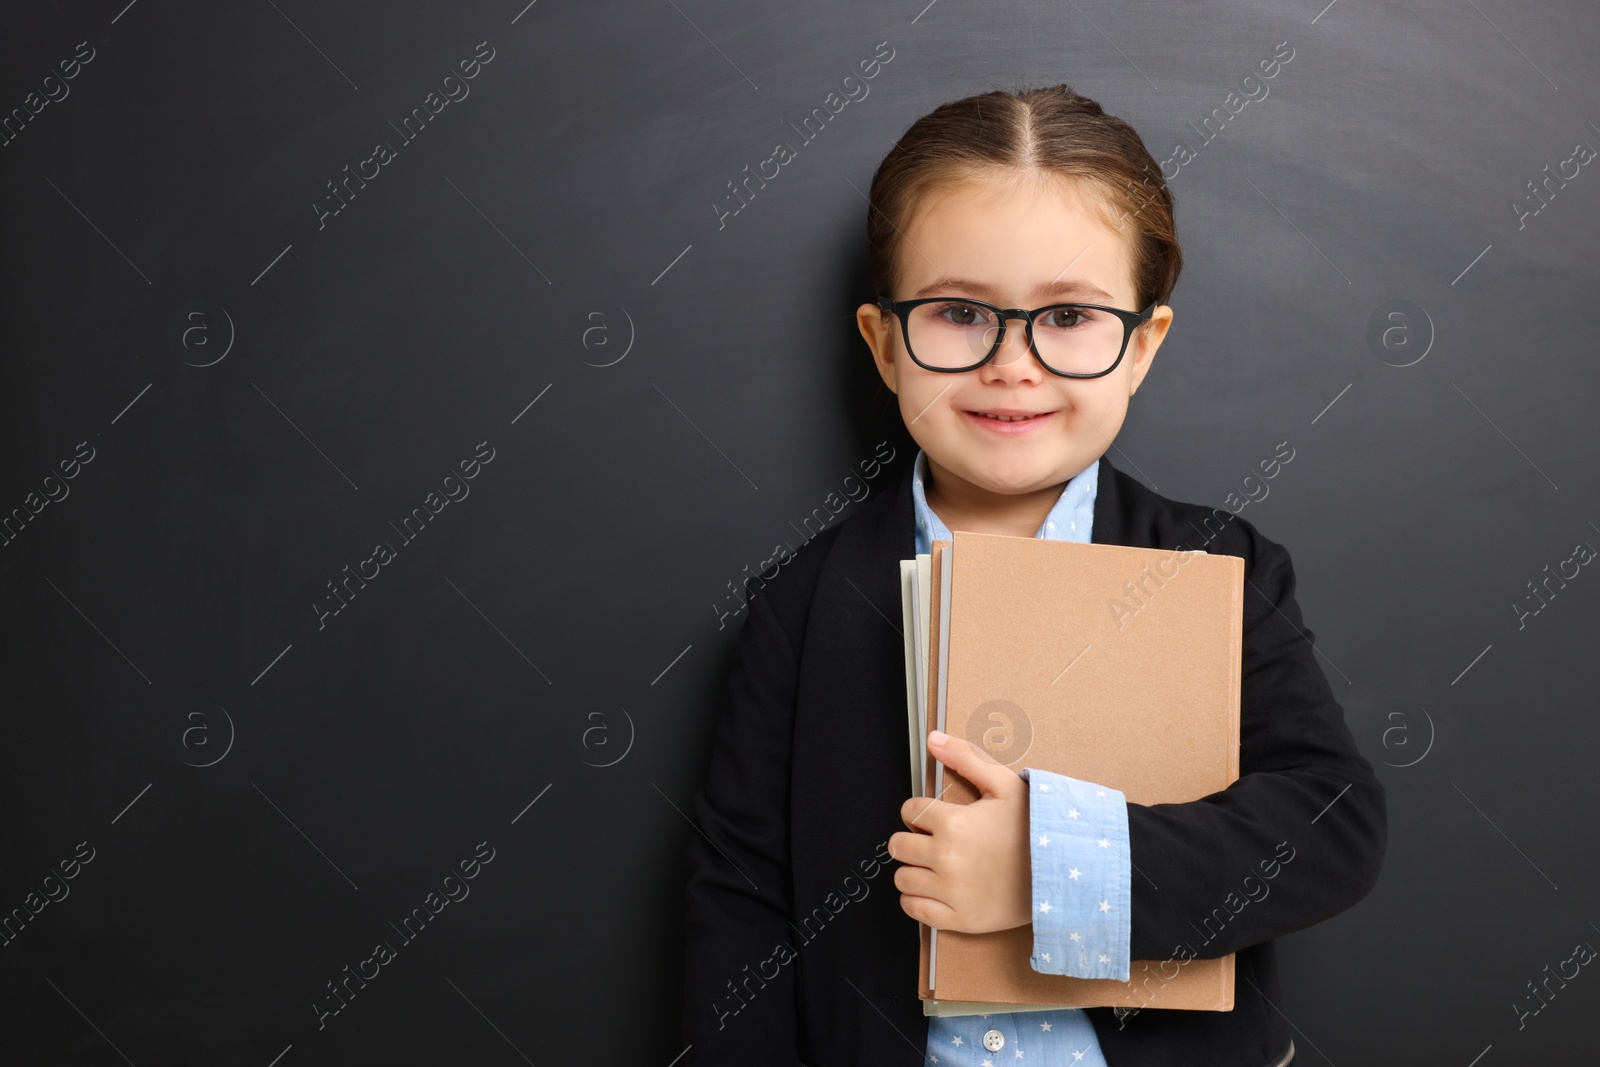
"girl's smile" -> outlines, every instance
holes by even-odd
[[[1019,436],[1042,430],[1058,413],[1053,411],[1036,412],[1013,408],[988,408],[981,411],[967,411],[963,412],[975,426],[981,427],[983,431],[1006,437]]]

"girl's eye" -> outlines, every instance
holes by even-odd
[[[1043,324],[1051,328],[1070,329],[1092,322],[1093,311],[1089,309],[1070,307],[1063,307],[1052,310],[1038,320]]]
[[[938,306],[935,314],[947,324],[960,327],[981,326],[987,324],[990,317],[987,309],[975,305],[963,303],[949,303]]]

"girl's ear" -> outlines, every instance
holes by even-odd
[[[895,352],[895,319],[891,316],[886,320],[881,308],[874,304],[861,304],[857,311],[857,325],[872,354],[876,368],[882,379],[891,392],[897,392]]]
[[[1130,354],[1133,358],[1131,369],[1129,396],[1134,395],[1148,372],[1155,356],[1171,325],[1174,313],[1170,306],[1158,305],[1150,319],[1139,326],[1130,342]]]

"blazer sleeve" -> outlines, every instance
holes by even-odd
[[[1357,904],[1376,883],[1386,846],[1386,793],[1370,762],[1360,754],[1324,674],[1295,597],[1295,577],[1289,553],[1243,520],[1235,519],[1244,537],[1245,574],[1241,676],[1240,778],[1224,790],[1187,803],[1128,804],[1131,862],[1138,873],[1132,880],[1131,953],[1134,959],[1172,959],[1187,945],[1195,958],[1215,958],[1317,923]]]
[[[750,1064],[798,1066],[795,970],[790,924],[792,890],[788,825],[791,739],[798,657],[766,595],[752,597],[726,685],[705,781],[693,800],[692,819],[697,829],[687,839],[686,962],[681,1031],[689,1048],[681,1067],[745,1067]]]

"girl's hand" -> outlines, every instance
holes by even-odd
[[[902,893],[901,905],[906,914],[934,928],[981,934],[1031,923],[1032,897],[1027,784],[1014,772],[966,740],[934,731],[929,738],[930,751],[945,767],[971,782],[980,792],[979,799],[967,805],[922,797],[909,798],[900,808],[903,822],[917,832],[895,832],[888,841],[891,857],[901,862],[894,875],[894,884]]]

